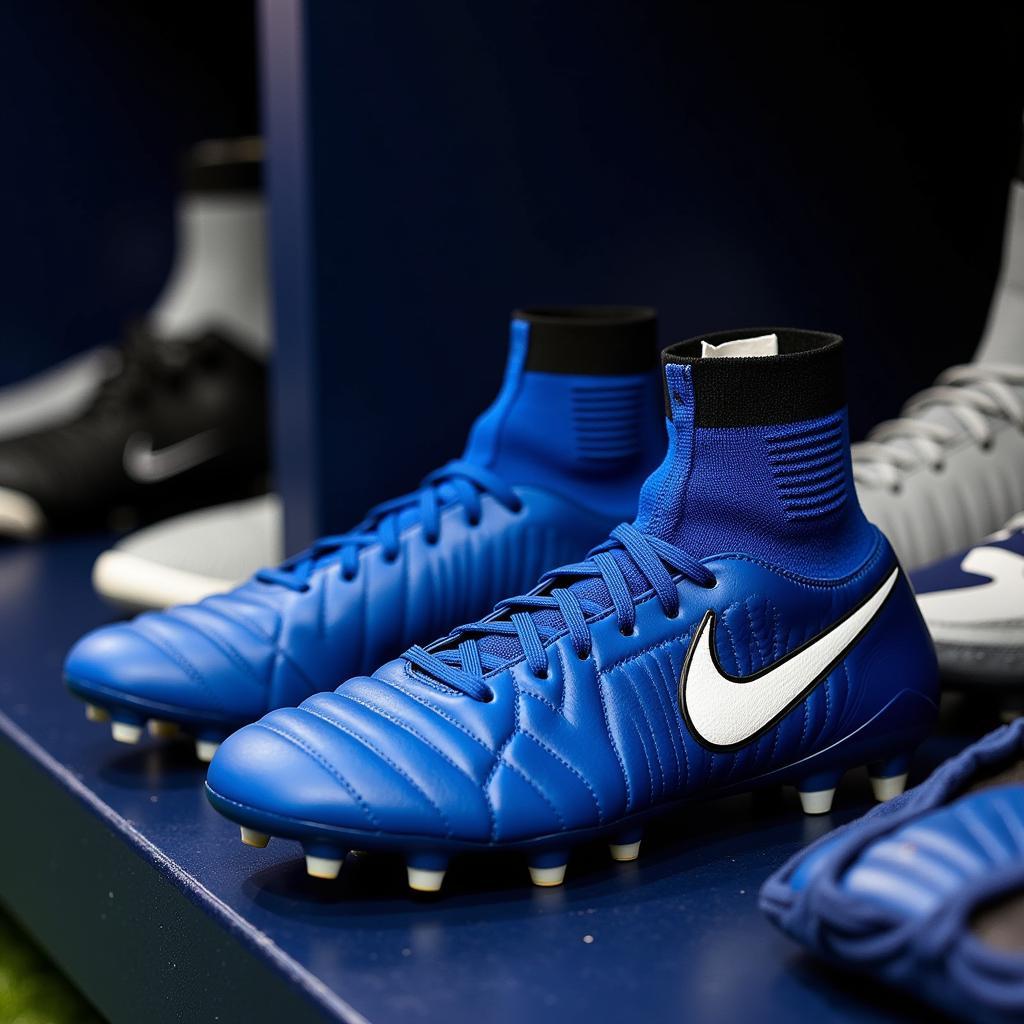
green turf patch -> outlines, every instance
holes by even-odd
[[[36,945],[0,909],[0,1023],[5,1024],[101,1024],[102,1019]]]

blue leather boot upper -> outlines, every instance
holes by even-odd
[[[79,641],[66,659],[65,674],[70,689],[89,700],[116,710],[227,730],[375,667],[414,640],[487,611],[500,596],[530,586],[544,568],[581,555],[634,507],[639,485],[664,450],[653,314],[645,309],[587,309],[520,312],[513,316],[507,370],[498,398],[474,425],[464,456],[428,476],[417,493],[379,505],[352,531],[320,540],[276,569],[266,570],[228,594],[96,630]]]
[[[786,331],[782,356],[700,361],[686,344],[677,358],[670,349],[665,370],[670,443],[663,463],[645,484],[635,523],[622,525],[584,561],[549,571],[529,594],[501,602],[491,615],[328,692],[267,716],[228,739],[212,762],[208,783],[215,806],[244,824],[274,834],[332,838],[339,844],[444,850],[514,844],[548,848],[594,832],[628,829],[646,814],[672,802],[775,780],[797,782],[910,750],[932,726],[937,695],[935,656],[908,586],[884,537],[863,519],[853,490],[836,337]]]

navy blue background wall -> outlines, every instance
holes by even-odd
[[[497,388],[508,308],[531,302],[647,302],[661,307],[664,341],[730,324],[780,322],[839,329],[849,338],[854,430],[861,433],[947,364],[968,357],[981,330],[997,263],[1007,181],[1018,147],[1022,85],[1017,51],[1024,17],[1014,9],[961,12],[949,21],[887,11],[883,20],[826,5],[688,5],[620,0],[365,4],[347,0],[264,0],[260,5],[263,90],[275,204],[275,274],[290,287],[279,298],[278,452],[294,544],[317,530],[348,525],[368,503],[410,486],[430,467],[458,451],[467,423]],[[1,109],[6,147],[0,178],[6,244],[0,256],[0,383],[113,334],[121,317],[145,309],[168,266],[175,160],[183,145],[207,135],[250,131],[256,122],[255,11],[250,2],[133,4],[39,0],[5,5],[0,14]]]
[[[297,358],[281,366],[278,397],[287,408],[279,445],[294,475],[284,477],[293,540],[348,517],[382,492],[381,478],[402,487],[458,448],[465,426],[495,389],[503,353],[504,315],[511,306],[534,302],[645,302],[660,307],[664,341],[727,325],[777,323],[827,327],[849,337],[855,431],[888,414],[946,364],[969,357],[981,330],[998,257],[1007,183],[1017,152],[1021,112],[1018,15],[927,22],[886,14],[885,23],[809,5],[705,6],[627,2],[380,4],[262,0],[264,90],[270,143],[281,330]]]
[[[198,139],[217,134],[250,134],[258,130],[254,9],[251,0],[220,0],[216,3],[114,0],[16,0],[0,5],[0,125],[4,146],[0,163],[0,290],[0,385],[17,380],[74,352],[117,337],[125,317],[142,314],[156,295],[172,259],[172,212],[182,149]]]

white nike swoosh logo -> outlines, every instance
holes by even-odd
[[[224,450],[217,440],[217,430],[208,430],[156,450],[152,446],[152,436],[140,433],[128,437],[123,455],[123,465],[128,477],[140,483],[152,483],[159,482],[180,474],[209,460]]]
[[[983,546],[970,550],[961,563],[961,569],[966,573],[988,578],[984,582],[969,586],[918,595],[918,603],[929,624],[976,624],[1020,621],[1024,612],[1024,557],[1007,549]]]
[[[748,677],[731,676],[721,670],[714,642],[715,615],[711,610],[705,615],[691,643],[680,678],[679,701],[686,721],[695,738],[707,747],[734,748],[747,744],[769,728],[808,695],[848,653],[879,612],[892,590],[899,575],[897,567],[880,587],[842,619],[777,662]]]

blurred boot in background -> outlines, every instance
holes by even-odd
[[[951,368],[940,375],[934,386],[915,395],[906,403],[899,418],[877,425],[864,442],[853,446],[854,471],[859,496],[867,516],[885,531],[907,570],[936,561],[972,545],[1003,526],[1011,516],[1024,509],[1024,183],[1019,178],[1011,184],[1001,270],[984,335],[972,363]]]
[[[264,206],[260,189],[261,147],[257,138],[202,143],[189,156],[178,214],[178,252],[166,287],[148,316],[126,330],[123,344],[106,358],[107,369],[87,401],[70,402],[69,412],[39,429],[0,441],[0,535],[26,540],[52,533],[130,527],[189,510],[258,494],[266,490],[268,467],[265,360],[269,339]]]

